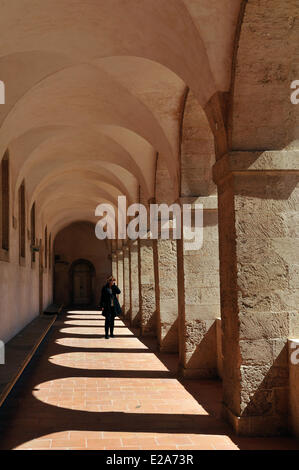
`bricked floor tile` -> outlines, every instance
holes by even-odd
[[[221,420],[221,383],[214,381],[178,380],[176,376],[177,364],[177,355],[158,353],[156,344],[153,338],[140,339],[117,318],[114,338],[106,340],[104,336],[104,319],[98,312],[72,310],[58,318],[53,328],[6,402],[0,410],[0,449],[93,449],[97,450],[140,449],[164,450],[195,449],[299,449],[298,442],[292,439],[240,438],[235,437],[226,423]]]

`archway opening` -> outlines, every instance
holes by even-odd
[[[87,308],[94,307],[99,304],[101,289],[107,277],[111,272],[111,258],[107,243],[103,240],[97,239],[95,233],[95,224],[85,221],[79,221],[68,225],[58,232],[55,238],[54,247],[54,302],[60,305],[82,308]]]

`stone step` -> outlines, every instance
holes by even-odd
[[[51,304],[43,311],[44,315],[47,315],[60,314],[63,308],[63,304]]]
[[[5,363],[0,365],[0,406],[2,405],[10,392],[35,353],[37,349],[57,318],[57,315],[49,317],[47,316],[41,315],[36,318],[19,333],[8,342],[5,345],[5,356],[4,361]]]

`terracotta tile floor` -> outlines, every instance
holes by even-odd
[[[105,339],[103,335],[103,318],[96,311],[69,311],[57,320],[51,332],[0,411],[1,449],[196,449],[299,449],[298,441],[288,438],[235,438],[229,427],[220,419],[221,399],[221,383],[209,381],[180,381],[176,379],[177,356],[157,353],[153,339],[140,340],[120,320],[116,320],[115,338]]]

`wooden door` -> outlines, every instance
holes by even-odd
[[[87,263],[83,262],[76,265],[73,272],[73,303],[76,305],[86,305],[91,304],[92,298],[92,274],[90,266]]]

